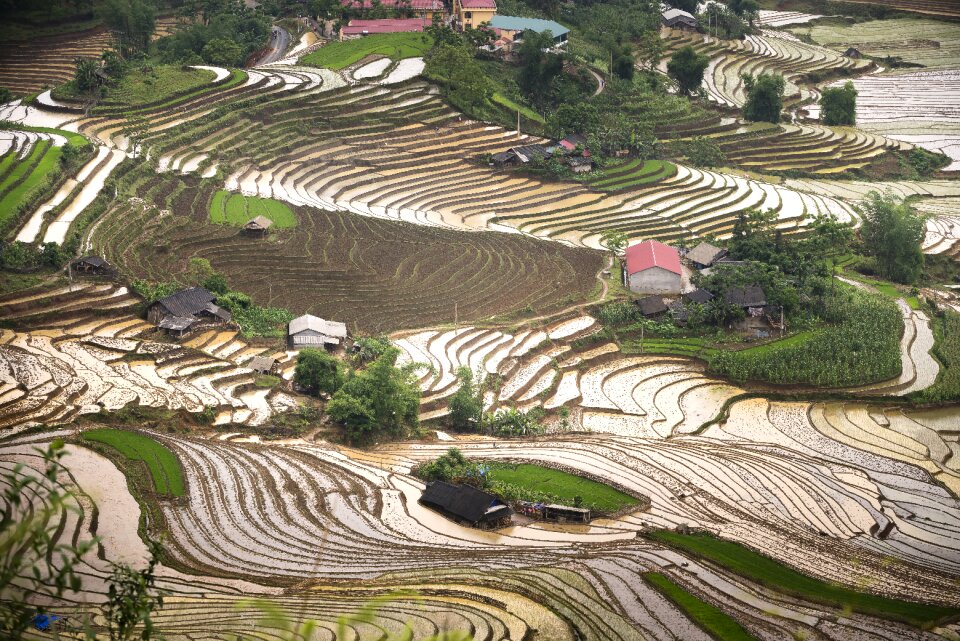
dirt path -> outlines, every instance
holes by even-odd
[[[591,68],[587,67],[587,71],[592,75],[597,82],[597,88],[594,92],[591,97],[595,97],[604,91],[605,87],[605,79],[598,73]]]

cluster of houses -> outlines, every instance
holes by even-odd
[[[684,250],[653,240],[649,240],[630,246],[625,250],[622,262],[622,278],[624,286],[634,293],[641,295],[635,302],[644,317],[656,320],[670,317],[677,325],[687,325],[691,304],[706,305],[716,297],[713,293],[690,285],[690,277],[695,269],[705,275],[710,275],[714,269],[723,266],[740,266],[746,263],[728,259],[726,250],[705,242],[700,243],[692,249]],[[725,292],[723,299],[726,303],[744,309],[745,319],[735,328],[761,337],[766,336],[771,328],[782,328],[782,309],[769,305],[763,289],[757,286],[731,288]]]
[[[453,0],[449,3],[442,0],[379,0],[379,6],[395,10],[410,17],[358,19],[353,19],[341,29],[338,35],[341,40],[385,33],[422,32],[437,20],[461,30],[485,27],[493,31],[494,41],[483,48],[489,52],[509,54],[523,41],[524,34],[529,32],[544,33],[548,31],[552,34],[555,47],[565,47],[570,29],[552,20],[501,15],[497,14],[496,0]],[[375,0],[341,0],[344,7],[359,11],[373,9]]]
[[[535,144],[512,147],[506,151],[490,155],[491,164],[496,167],[504,167],[514,165],[525,165],[531,162],[551,158],[556,158],[563,164],[567,166],[575,173],[587,173],[593,170],[593,160],[585,137],[579,134],[572,134],[558,141],[545,144]]]

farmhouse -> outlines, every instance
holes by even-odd
[[[586,137],[580,134],[572,134],[565,137],[558,142],[558,145],[571,154],[579,148],[582,150],[582,155],[588,157],[591,155],[589,150],[587,147],[587,141]]]
[[[680,294],[682,286],[682,270],[678,252],[675,248],[653,240],[649,240],[629,247],[625,253],[625,268],[623,274],[623,284],[635,293],[658,294]]]
[[[564,159],[563,162],[570,168],[573,173],[589,173],[593,168],[593,162],[588,156],[571,156]]]
[[[70,265],[72,271],[78,274],[93,275],[105,275],[111,271],[111,267],[108,262],[97,256],[92,255],[75,259]]]
[[[472,28],[477,28],[486,23],[490,23],[495,18],[497,7],[495,0],[454,0],[453,6],[455,18],[461,29]]]
[[[422,32],[429,23],[425,18],[410,18],[406,19],[363,19],[351,20],[348,25],[341,28],[341,39],[348,39],[371,34],[407,32]]]
[[[662,12],[662,21],[663,25],[669,28],[674,28],[682,30],[689,30],[694,31],[698,29],[699,25],[698,20],[691,14],[685,11],[676,8],[672,8]]]
[[[264,356],[258,356],[251,359],[247,365],[252,371],[262,374],[269,374],[273,372],[276,366],[276,359]]]
[[[552,20],[496,15],[489,20],[491,28],[495,30],[500,38],[507,43],[517,43],[522,42],[524,33],[529,32],[543,33],[549,31],[554,39],[554,46],[561,47],[566,45],[569,32],[567,28]]]
[[[726,250],[715,246],[706,242],[701,242],[687,253],[685,257],[699,270],[712,265],[727,254]]]
[[[288,342],[291,349],[299,349],[307,347],[317,347],[336,348],[347,336],[347,329],[345,323],[333,321],[328,321],[318,317],[307,314],[290,321],[288,328]]]
[[[201,321],[208,321],[216,323],[229,323],[232,319],[231,313],[218,306],[213,302],[217,296],[200,286],[182,290],[159,300],[150,305],[147,311],[147,319],[172,334],[182,335],[188,331],[197,323]]]
[[[488,493],[468,485],[456,485],[440,481],[434,481],[427,486],[420,500],[421,503],[461,522],[484,529],[498,527],[508,522],[512,513],[511,509],[496,497]]]
[[[689,303],[695,303],[703,305],[706,304],[715,297],[712,293],[702,288],[699,288],[683,294],[682,299]]]
[[[273,225],[273,221],[259,214],[258,216],[250,220],[242,227],[242,231],[250,235],[265,236],[268,232],[269,228]]]
[[[767,305],[767,301],[763,289],[757,286],[750,286],[748,287],[737,287],[729,289],[724,296],[724,300],[729,304],[748,309],[750,308],[761,309]]]

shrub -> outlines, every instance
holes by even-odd
[[[726,156],[720,147],[713,141],[703,137],[696,137],[682,145],[682,150],[691,164],[698,167],[715,167],[723,164],[726,160]]]
[[[783,99],[785,88],[785,81],[782,75],[762,73],[755,77],[751,74],[741,74],[748,97],[743,109],[744,118],[751,121],[764,121],[778,124],[783,106]]]
[[[841,87],[827,88],[822,91],[821,104],[824,123],[828,125],[854,125],[856,120],[856,98],[858,94],[852,82],[848,81]]]
[[[295,369],[294,380],[296,384],[312,393],[316,394],[321,392],[332,395],[342,387],[346,377],[346,367],[343,362],[323,350],[313,349],[304,349],[299,352]]]

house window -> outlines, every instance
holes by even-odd
[[[469,20],[472,19],[472,12],[468,12],[470,11],[466,12],[465,13],[465,19]]]

